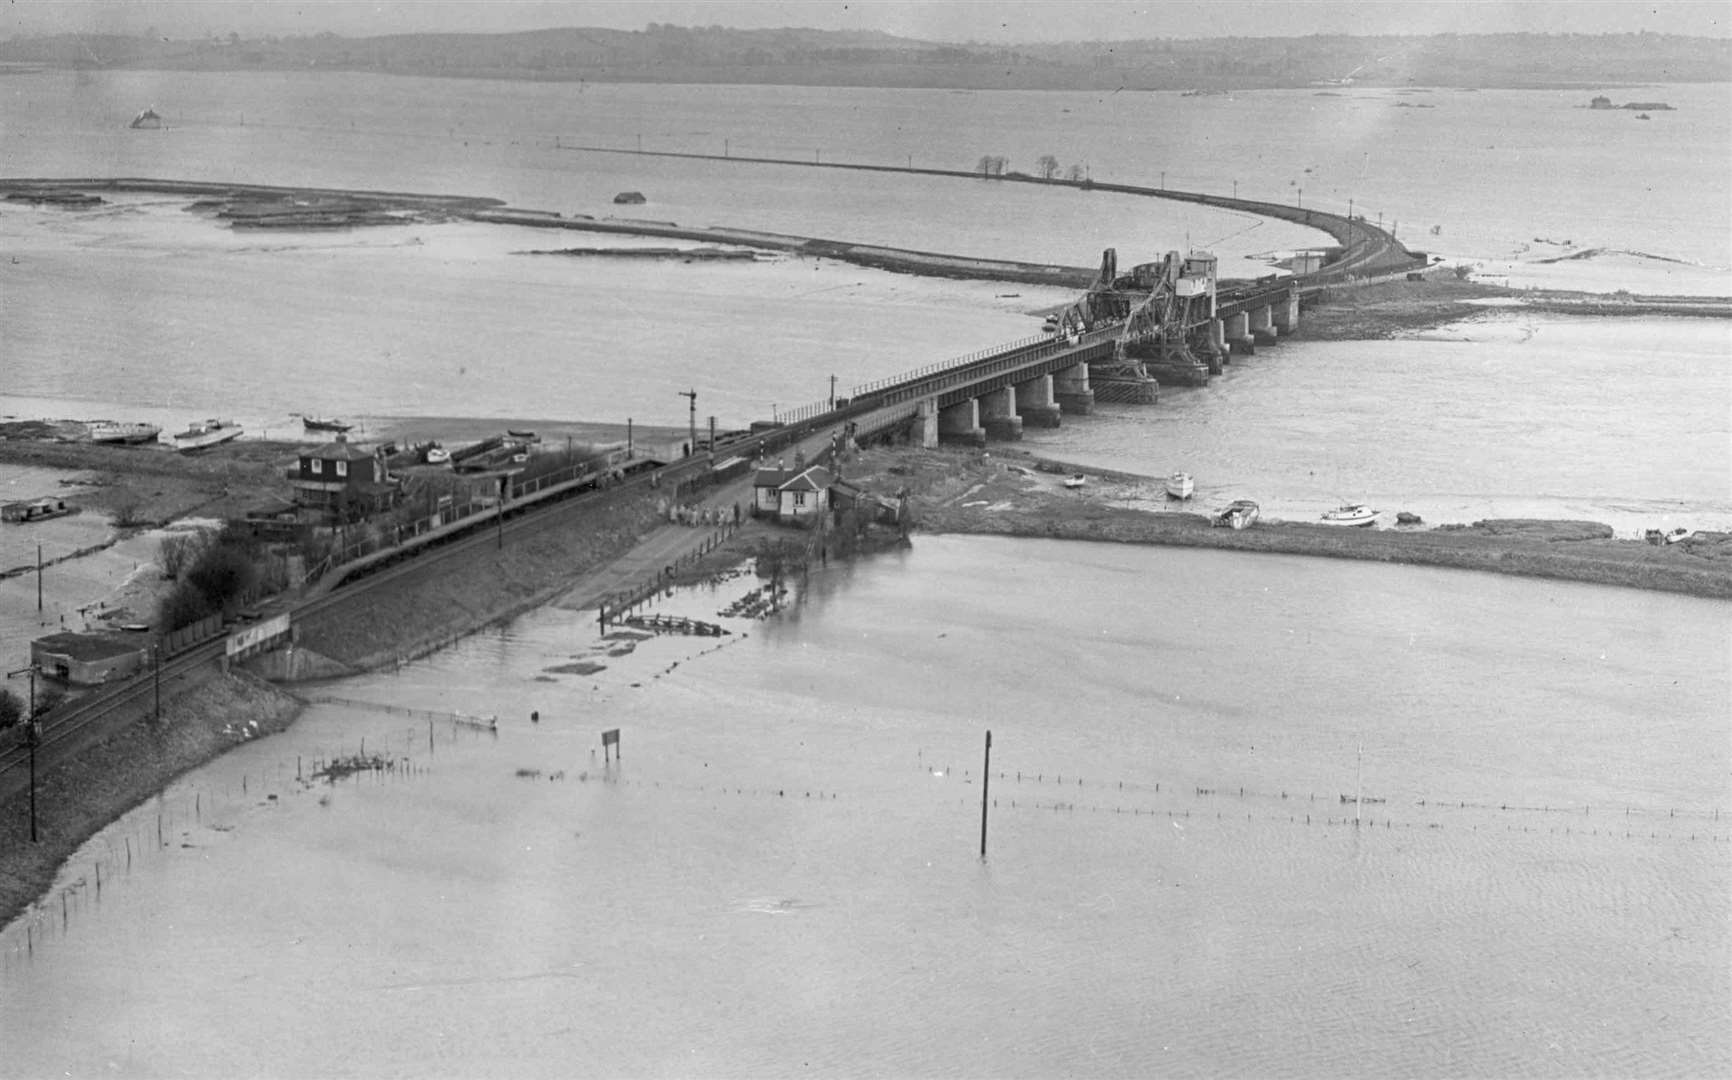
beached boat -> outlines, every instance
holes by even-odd
[[[1189,499],[1194,491],[1194,480],[1191,474],[1183,472],[1174,472],[1165,479],[1165,489],[1168,497],[1183,500]]]
[[[1361,504],[1347,504],[1323,513],[1321,520],[1325,523],[1358,527],[1368,526],[1374,523],[1379,511]]]
[[[163,118],[151,107],[143,110],[135,116],[128,126],[132,129],[147,129],[151,130],[160,129],[164,126]]]
[[[89,425],[89,439],[95,443],[122,444],[137,444],[155,442],[160,434],[162,428],[158,425],[141,422],[94,421]]]
[[[1236,530],[1243,530],[1256,522],[1260,514],[1260,508],[1256,502],[1248,500],[1236,500],[1212,518],[1211,523],[1213,527],[1226,527]]]
[[[423,453],[423,458],[426,463],[432,465],[449,464],[451,460],[451,454],[436,441],[426,446]]]
[[[1063,481],[1064,487],[1074,489],[1082,488],[1086,482],[1086,477],[1081,473],[1068,475]]]
[[[1667,544],[1673,544],[1678,543],[1686,539],[1693,534],[1691,530],[1684,528],[1676,528],[1664,534],[1664,542]]]
[[[231,420],[208,419],[191,423],[188,429],[173,436],[173,443],[178,451],[189,452],[207,448],[239,437],[243,432],[242,427]]]
[[[346,432],[351,429],[353,425],[334,418],[323,418],[303,415],[302,420],[305,430],[311,432],[330,432],[339,433]]]
[[[507,428],[507,435],[511,438],[527,443],[535,443],[541,441],[538,435],[534,430],[520,429],[513,429]]]

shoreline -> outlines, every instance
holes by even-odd
[[[1355,528],[1307,522],[1265,520],[1244,531],[1213,527],[1205,513],[1190,511],[1148,511],[1117,505],[1124,493],[1063,489],[1058,477],[1074,472],[1135,487],[1165,499],[1161,478],[1087,468],[1029,455],[1002,456],[944,450],[868,452],[849,480],[883,488],[925,486],[913,496],[918,533],[985,535],[1143,544],[1332,558],[1448,568],[1667,592],[1715,600],[1732,599],[1732,533],[1702,532],[1679,544],[1656,546],[1644,541],[1614,538],[1610,527],[1598,523],[1529,519],[1494,519],[1468,524]]]
[[[555,604],[577,607],[607,589],[603,577],[642,548],[664,520],[646,497],[628,495],[579,524],[551,521],[507,550],[454,568],[430,566],[383,589],[307,621],[293,665],[276,665],[284,681],[271,683],[246,671],[204,678],[178,689],[160,726],[141,718],[98,746],[39,775],[51,813],[44,844],[28,844],[23,794],[0,803],[0,926],[8,924],[47,897],[67,860],[92,837],[183,775],[239,745],[230,725],[239,716],[258,720],[258,736],[287,730],[305,705],[285,683],[357,673],[407,662],[536,607]],[[1578,521],[1495,521],[1411,529],[1362,529],[1268,520],[1243,531],[1214,528],[1200,512],[1139,510],[1113,504],[1125,493],[1061,487],[1070,465],[1029,455],[997,456],[972,450],[868,449],[848,464],[850,481],[881,491],[909,488],[918,534],[976,535],[1171,546],[1420,565],[1676,593],[1711,600],[1732,600],[1732,533],[1706,533],[1666,547],[1609,538],[1609,527]],[[741,530],[687,569],[696,577],[745,561],[774,530],[755,524]],[[1159,490],[1160,479],[1129,473],[1087,470],[1096,479]],[[709,496],[727,502],[739,494],[726,485]]]

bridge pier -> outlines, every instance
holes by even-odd
[[[1221,364],[1229,364],[1231,360],[1231,352],[1226,341],[1224,321],[1218,318],[1210,321],[1209,326],[1209,339],[1212,351],[1217,355]]]
[[[1289,292],[1285,301],[1277,302],[1272,305],[1272,319],[1275,328],[1281,336],[1288,336],[1297,331],[1299,324],[1299,301],[1297,289]]]
[[[1015,385],[1015,409],[1025,425],[1053,428],[1060,427],[1060,407],[1054,399],[1054,378],[1049,374]]]
[[[1251,334],[1257,345],[1273,345],[1278,341],[1277,333],[1272,320],[1272,314],[1270,305],[1254,309],[1249,312]]]
[[[938,414],[938,438],[940,443],[960,443],[984,448],[988,434],[980,423],[979,399],[970,398],[954,405],[941,408]]]
[[[1053,374],[1053,396],[1065,414],[1084,415],[1091,413],[1095,398],[1089,379],[1089,366],[1085,361]]]
[[[1228,317],[1225,321],[1224,336],[1232,351],[1239,355],[1253,355],[1255,351],[1255,342],[1250,327],[1250,315],[1245,312],[1240,312]]]
[[[911,422],[909,441],[925,449],[933,449],[939,445],[939,412],[935,398],[926,398],[918,401],[916,415]]]
[[[977,399],[979,406],[980,424],[988,438],[1004,441],[1021,440],[1023,432],[1023,420],[1018,413],[1015,387],[1008,385],[982,395]]]

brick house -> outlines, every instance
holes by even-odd
[[[326,523],[359,520],[389,508],[395,503],[400,492],[400,485],[389,477],[382,454],[349,443],[340,433],[334,442],[303,453],[290,477],[295,503],[303,519]]]

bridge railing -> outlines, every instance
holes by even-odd
[[[1117,336],[1123,323],[1115,322],[1080,334],[1074,339],[1057,332],[1038,335],[990,347],[968,354],[854,387],[851,392],[854,398],[900,387],[905,393],[886,399],[892,402],[909,392],[922,393],[931,390],[929,383],[935,378],[970,368],[970,375],[995,373],[1006,368],[1099,342]],[[976,370],[975,365],[994,358],[1001,358],[1001,362]]]

